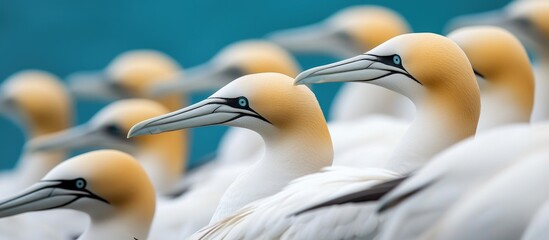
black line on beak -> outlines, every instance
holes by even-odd
[[[382,70],[389,71],[389,74],[381,77],[386,77],[395,74],[400,74],[404,75],[418,83],[418,84],[423,85],[420,81],[419,81],[406,70],[402,64],[402,59],[401,62],[397,64],[393,63],[392,58],[396,55],[383,56],[371,54],[362,54],[366,56],[371,56],[375,58],[376,59],[369,59],[372,60],[372,61],[382,63],[382,64],[398,68],[404,71],[404,74],[403,72],[393,71],[395,70],[382,69]],[[379,79],[380,78],[377,78],[373,80]],[[367,66],[370,67],[371,65]]]
[[[231,107],[234,108],[246,110],[253,112],[256,115],[244,113],[239,113],[236,117],[224,122],[220,123],[220,124],[229,122],[245,116],[253,117],[266,122],[270,124],[272,124],[271,122],[262,116],[260,114],[250,107],[248,103],[244,106],[238,105],[238,101],[243,98],[247,100],[247,99],[243,97],[233,98],[212,97],[212,98],[217,99],[221,99],[226,101],[225,104],[226,105]]]
[[[0,203],[2,205],[22,198],[39,191],[47,189],[51,189],[52,191],[46,198],[51,197],[54,190],[57,188],[68,190],[79,191],[84,193],[65,194],[57,195],[58,196],[74,196],[75,198],[63,204],[57,206],[36,210],[38,211],[54,209],[66,206],[82,198],[88,198],[98,200],[103,202],[107,204],[111,204],[106,200],[86,189],[85,188],[85,184],[81,189],[76,186],[76,181],[86,181],[82,178],[78,178],[71,180],[43,180],[40,182],[58,182],[58,184],[44,186],[34,190],[16,198]],[[17,207],[39,201],[45,199],[45,198],[41,198],[18,204],[9,208]]]

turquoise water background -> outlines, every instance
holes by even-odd
[[[0,82],[20,69],[42,69],[53,73],[63,78],[72,72],[84,70],[98,70],[106,66],[114,56],[131,49],[148,48],[160,50],[175,58],[184,67],[191,67],[207,60],[223,47],[235,41],[252,38],[260,38],[271,31],[314,23],[324,19],[342,8],[360,4],[372,4],[386,6],[399,12],[408,20],[414,31],[441,33],[448,20],[458,15],[500,8],[509,2],[508,0],[456,0],[452,1],[418,0],[413,1],[397,0],[374,1],[344,0],[296,0],[292,1],[270,0],[192,0],[168,1],[104,0],[86,1],[52,0],[47,1],[11,0],[0,0]],[[0,148],[1,152],[0,169],[11,168],[19,157],[24,140],[23,132],[17,125],[0,116]],[[192,130],[191,164],[195,164],[207,154],[215,151],[218,140],[226,129],[225,127],[208,127]],[[327,84],[313,87],[324,112],[328,113],[331,100],[338,89],[339,84]],[[78,123],[85,122],[107,103],[81,102],[77,106],[76,117]],[[304,69],[336,60],[327,56],[296,56]],[[196,102],[208,95],[203,94],[191,97]]]

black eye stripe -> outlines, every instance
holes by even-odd
[[[272,124],[271,122],[262,116],[254,110],[249,106],[249,101],[246,97],[242,96],[234,98],[233,98],[211,97],[214,99],[220,99],[225,101],[225,103],[224,104],[233,108],[246,110],[251,112],[255,114],[244,113],[240,113],[235,117],[229,120],[222,122],[225,123],[235,120],[239,118],[248,116],[249,117],[253,117],[259,119],[268,123]],[[223,123],[218,123],[221,124]]]
[[[376,61],[380,63],[398,68],[404,71],[405,72],[401,72],[393,70],[385,69],[385,70],[390,72],[391,73],[382,77],[386,77],[395,74],[402,74],[408,77],[414,81],[421,85],[424,85],[419,81],[406,70],[403,65],[403,61],[400,55],[396,54],[383,56],[371,54],[365,54],[363,55],[370,56],[376,58],[374,61]]]
[[[76,196],[78,197],[74,201],[78,200],[80,198],[85,197],[94,199],[102,201],[108,204],[110,204],[108,201],[100,197],[87,189],[86,190],[87,182],[84,178],[75,178],[77,179],[65,180],[42,180],[42,182],[58,182],[58,184],[52,185],[44,188],[60,188],[62,189],[78,191],[88,193],[86,194],[70,194]]]
[[[118,139],[122,139],[124,141],[128,141],[127,137],[126,139],[126,134],[127,134],[121,127],[116,124],[108,124],[110,125],[106,125],[103,129],[105,133],[112,137],[114,137]]]
[[[233,98],[220,98],[223,99],[227,102],[225,104],[234,108],[238,108],[248,110],[254,111],[249,107],[249,102],[247,98],[243,96],[239,96],[241,97]]]
[[[40,182],[50,182],[58,184],[49,185],[38,188],[19,197],[14,199],[9,200],[5,202],[0,202],[0,205],[17,200],[24,197],[42,190],[49,189],[63,189],[68,190],[79,191],[76,193],[67,193],[62,195],[71,196],[76,197],[70,201],[57,206],[52,207],[43,209],[42,210],[54,209],[68,205],[82,198],[88,198],[97,200],[105,203],[110,204],[107,200],[104,199],[85,188],[88,183],[82,178],[75,178],[77,179],[65,180],[43,180]],[[41,200],[40,198],[35,200],[21,203],[17,205],[10,207],[17,207],[24,204],[27,204]],[[53,190],[50,194],[51,197]]]
[[[376,57],[378,62],[380,62],[386,65],[393,66],[401,69],[406,71],[402,64],[402,58],[397,54],[389,55],[385,56],[381,56],[372,54],[365,54],[367,55]],[[395,62],[395,59],[398,59],[398,62]]]

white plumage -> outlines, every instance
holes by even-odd
[[[549,200],[549,188],[543,187],[549,183],[549,176],[546,171],[549,167],[549,152],[546,147],[542,145],[541,149],[517,158],[492,178],[467,192],[465,196],[452,206],[450,210],[427,232],[423,234],[426,238],[433,239],[455,240],[462,239],[493,239],[510,240],[519,239],[528,225],[529,221],[536,213],[542,204]]]
[[[416,190],[420,191],[405,199],[394,208],[388,210],[383,214],[389,214],[381,232],[379,239],[415,239],[437,222],[451,206],[467,195],[469,190],[487,181],[517,159],[531,152],[544,146],[549,139],[549,125],[543,125],[532,127],[528,125],[517,125],[489,131],[473,139],[469,139],[442,153],[420,170],[410,179],[381,199],[380,205],[384,206]]]
[[[240,209],[229,217],[200,230],[193,239],[320,239],[347,239],[372,234],[377,226],[376,221],[369,222],[361,220],[368,220],[370,213],[374,208],[373,204],[370,208],[355,208],[351,206],[322,209],[295,216],[292,215],[308,207],[322,202],[393,178],[398,175],[386,170],[373,168],[364,170],[341,167],[326,168],[321,172],[300,178],[290,184],[280,192],[270,197],[253,202]]]

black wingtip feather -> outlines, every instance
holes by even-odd
[[[380,206],[377,211],[379,213],[383,213],[383,212],[396,206],[403,201],[414,195],[419,192],[431,185],[434,181],[431,181],[411,191],[381,205]]]
[[[321,203],[292,214],[291,216],[295,216],[317,209],[334,205],[340,205],[350,203],[356,203],[376,201],[395,188],[410,176],[404,176],[381,183],[368,188],[361,191],[355,192]]]

